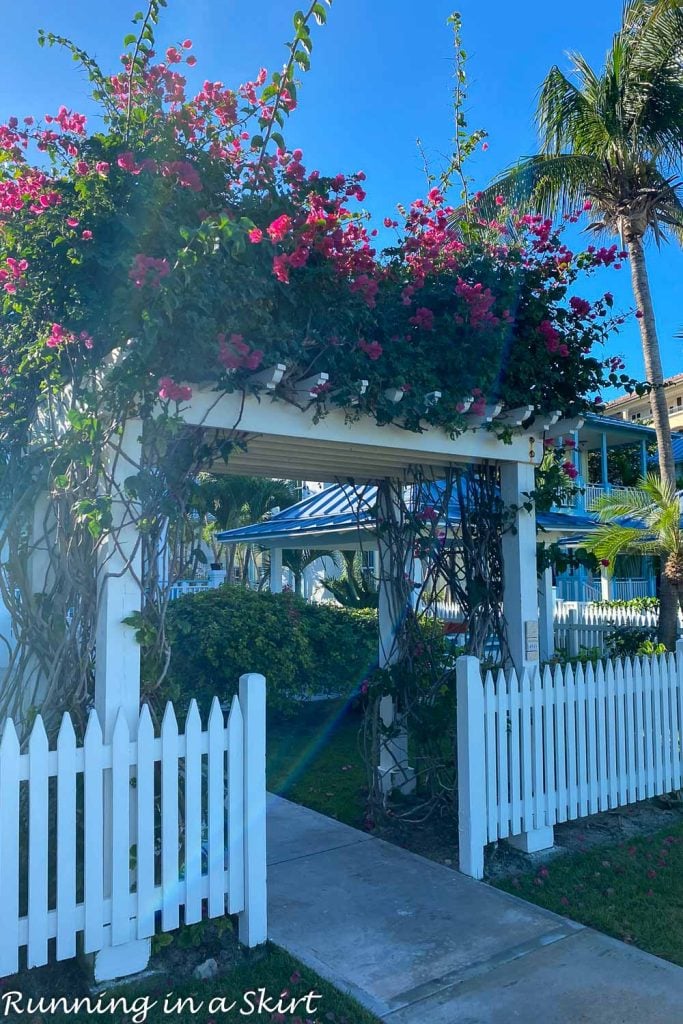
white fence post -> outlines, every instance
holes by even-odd
[[[574,607],[569,609],[567,639],[567,649],[569,657],[578,657],[580,648],[579,627],[579,616],[578,609]]]
[[[239,916],[239,940],[248,947],[254,947],[265,942],[267,937],[266,830],[266,754],[265,733],[266,691],[265,676],[251,672],[240,677],[239,688],[239,698],[244,720],[244,882],[245,899],[244,909]]]
[[[484,849],[486,842],[486,810],[484,693],[479,660],[470,656],[460,656],[456,662],[457,712],[458,831],[459,839],[459,868],[461,872],[481,880],[484,873]]]

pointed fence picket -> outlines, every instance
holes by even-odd
[[[91,711],[82,746],[78,746],[71,718],[64,716],[52,751],[40,716],[36,720],[23,753],[12,720],[5,721],[0,740],[0,892],[2,896],[2,925],[0,929],[0,977],[15,973],[21,964],[20,949],[25,946],[27,967],[48,963],[52,938],[57,961],[75,957],[79,933],[85,953],[116,946],[201,920],[204,915],[240,914],[240,939],[252,947],[266,940],[265,767],[265,677],[253,673],[242,677],[227,718],[215,697],[205,730],[195,701],[191,702],[182,734],[171,704],[166,707],[158,738],[147,706],[143,707],[133,737],[124,714],[118,716],[110,743],[104,743],[98,716]]]
[[[457,659],[459,825],[461,870],[480,878],[483,873],[483,850],[485,843],[550,828],[558,823],[615,808],[679,788],[683,777],[683,641],[679,641],[676,654],[603,662],[592,665],[528,671],[482,675],[479,661],[468,656]]]

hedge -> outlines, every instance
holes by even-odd
[[[269,709],[283,712],[293,711],[299,699],[322,693],[351,695],[377,663],[377,612],[306,603],[294,594],[258,593],[239,586],[232,585],[176,599],[169,607],[166,627],[172,650],[170,669],[164,688],[164,697],[185,705],[195,696],[205,712],[214,694],[225,701],[236,691],[240,673],[259,672],[266,676]]]

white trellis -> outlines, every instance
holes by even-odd
[[[291,396],[297,403],[269,400],[284,379],[285,368],[280,364],[251,376],[249,393],[220,394],[206,388],[194,388],[192,398],[178,413],[187,424],[216,432],[235,442],[228,463],[214,463],[211,471],[327,481],[343,478],[362,483],[390,480],[399,485],[411,482],[417,471],[428,472],[435,478],[457,464],[496,463],[500,467],[502,498],[517,509],[515,528],[504,540],[504,601],[512,661],[520,672],[537,663],[539,653],[535,514],[525,509],[526,495],[534,487],[534,468],[542,459],[544,439],[577,430],[577,421],[558,422],[559,414],[526,407],[509,410],[489,406],[482,414],[468,414],[468,430],[456,438],[426,424],[422,433],[407,432],[400,423],[379,427],[371,417],[362,415],[352,421],[338,408],[319,419],[315,402],[301,409],[312,397],[324,374],[297,383]],[[140,698],[140,652],[133,627],[124,623],[141,608],[139,549],[131,499],[125,493],[125,481],[133,466],[139,465],[141,422],[133,420],[127,422],[112,468],[115,492],[112,504],[112,542],[103,549],[98,597],[95,703],[105,746],[113,744],[115,728],[122,715],[132,736],[137,727]],[[145,967],[149,953],[149,938],[134,936],[128,943],[102,948],[96,958],[96,974],[103,980],[137,971]],[[109,853],[120,866],[122,855],[112,838],[120,824],[121,809],[105,801],[102,808],[101,833],[93,830],[89,839],[107,879]],[[387,612],[391,602],[380,600],[380,661],[396,619]],[[221,815],[224,809],[216,788],[209,813]],[[425,409],[440,401],[438,390],[426,398]],[[255,925],[248,942],[266,939]],[[277,574],[278,552],[272,552],[271,569]],[[244,743],[262,743],[261,737],[247,735]],[[137,843],[135,820],[128,834]],[[504,428],[505,438],[496,437],[496,428]],[[359,397],[366,384],[358,382]],[[104,889],[105,906],[111,894]],[[399,408],[401,395],[392,398]],[[387,579],[379,587],[391,586]]]

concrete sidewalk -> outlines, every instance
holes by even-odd
[[[683,969],[534,906],[442,866],[277,797],[269,797],[269,937],[391,1024],[531,1024],[537,1020],[550,1024],[683,1024]]]

